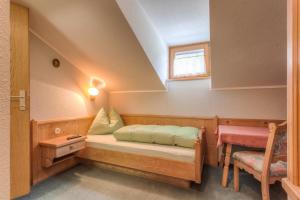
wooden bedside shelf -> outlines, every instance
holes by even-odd
[[[79,151],[85,148],[85,141],[86,137],[82,136],[82,137],[69,140],[66,139],[71,135],[67,135],[69,136],[63,136],[40,142],[39,145],[41,146],[42,152],[42,166],[47,168],[64,161],[74,157],[78,151]]]

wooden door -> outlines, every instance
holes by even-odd
[[[29,31],[28,22],[28,9],[15,4],[11,4],[11,11],[10,15],[11,19],[11,109],[10,107],[11,113],[11,160],[10,164],[11,174],[11,198],[14,198],[28,194],[30,191],[30,128],[29,95],[29,38],[28,29]],[[25,104],[21,104],[24,98],[20,97],[20,91],[24,91],[25,93]]]

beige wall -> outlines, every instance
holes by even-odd
[[[286,119],[286,88],[276,89],[239,90],[228,90],[220,91],[210,90],[210,80],[196,80],[194,81],[177,81],[169,82],[168,87],[168,92],[152,93],[114,93],[110,94],[110,105],[116,108],[120,113],[137,114],[149,114],[172,115],[199,116],[213,116],[217,115],[221,117],[265,119]]]
[[[54,51],[34,35],[30,33],[30,56],[31,64],[30,62],[31,74],[31,118],[37,120],[45,120],[67,118],[83,117],[95,114],[100,107],[107,107],[107,95],[105,91],[101,91],[100,95],[96,99],[96,101],[90,101],[88,95],[86,94],[89,82],[89,77],[88,77],[75,67],[62,58]],[[60,68],[54,68],[51,62],[53,58],[59,58],[61,62]]]
[[[280,0],[232,0],[228,1],[216,0],[210,0],[210,7],[211,45],[212,71],[212,87],[215,88],[253,86],[278,85],[286,85],[286,21],[286,1]]]
[[[0,199],[3,200],[9,199],[10,195],[10,141],[10,102],[9,98],[10,94],[10,55],[9,24],[9,0],[1,0],[0,3],[0,95],[0,138],[1,136],[0,143]]]

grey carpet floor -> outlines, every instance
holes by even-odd
[[[220,183],[222,172],[220,168],[213,168],[205,166],[203,174],[203,183],[200,185],[193,185],[192,189],[182,189],[166,184],[157,182],[139,177],[131,176],[98,168],[99,167],[79,165],[68,171],[53,177],[33,187],[30,195],[19,199],[20,200],[174,200],[199,200],[203,199],[208,200],[240,200],[256,200],[261,199],[260,183],[247,173],[240,173],[241,188],[240,192],[234,192],[233,188],[232,173],[232,169],[230,172],[230,179],[228,188],[221,188]],[[270,190],[271,196],[271,200],[283,200],[287,199],[286,195],[279,182],[278,184],[272,185]]]

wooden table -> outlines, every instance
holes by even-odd
[[[44,141],[42,141],[38,144],[41,146],[41,150],[42,166],[46,168],[48,168],[60,163],[64,162],[74,157],[76,152],[78,152],[84,148],[85,148],[85,141],[86,137],[84,136],[68,140],[68,137],[72,135],[66,135],[68,136],[64,136],[58,137]]]
[[[222,186],[225,187],[227,186],[228,175],[231,155],[232,147],[232,145],[237,145],[249,147],[261,148],[265,148],[267,143],[269,131],[268,128],[262,127],[258,127],[238,126],[224,125],[220,125],[219,124],[217,133],[218,135],[218,147],[222,146],[224,143],[224,147],[226,146],[225,156],[224,160],[224,164],[222,182]]]

